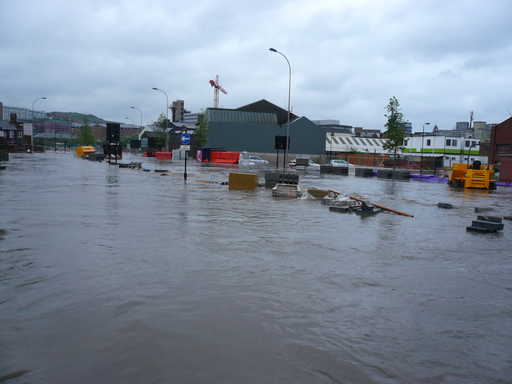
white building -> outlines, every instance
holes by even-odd
[[[488,162],[488,156],[480,156],[480,140],[471,138],[429,135],[424,136],[413,136],[407,137],[404,143],[405,147],[402,152],[405,155],[415,155],[427,157],[438,157],[443,156],[443,167],[451,167],[453,163],[471,163],[477,160],[484,164]]]
[[[390,152],[384,149],[383,146],[387,139],[375,138],[368,138],[356,137],[353,135],[345,133],[337,133],[331,132],[326,134],[326,141],[325,148],[326,152],[336,152],[357,153],[380,154],[389,154]]]

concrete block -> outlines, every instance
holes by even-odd
[[[349,207],[343,207],[331,206],[330,208],[329,206],[329,211],[333,212],[342,213],[349,213],[351,212],[351,208]]]
[[[489,221],[478,220],[474,220],[473,222],[472,220],[472,227],[477,227],[490,229],[499,230],[503,230],[504,226],[502,223],[497,223]]]
[[[258,178],[256,174],[242,173],[229,173],[229,189],[236,190],[255,190],[258,185]]]
[[[494,233],[498,231],[495,229],[490,229],[482,227],[479,227],[470,226],[466,227],[466,230],[471,232],[488,233]]]
[[[494,209],[491,207],[475,207],[475,213],[481,213],[491,211]]]
[[[364,177],[373,177],[374,175],[373,169],[371,168],[354,168],[354,170],[355,176]]]
[[[271,171],[265,173],[265,187],[269,188],[273,188],[277,184],[290,184],[297,185],[299,182],[299,175],[295,173],[279,171]]]
[[[477,215],[477,220],[482,221],[487,221],[497,223],[502,223],[502,217],[500,216],[487,216],[489,215],[483,216],[479,215],[478,217]]]

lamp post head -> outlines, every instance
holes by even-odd
[[[47,100],[47,97],[41,97],[42,100]]]
[[[278,51],[274,48],[269,48],[269,51],[273,52],[277,52]]]
[[[158,88],[154,87],[153,86],[152,90],[158,90]]]

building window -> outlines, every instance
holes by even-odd
[[[428,146],[432,145],[431,144],[431,139],[427,139],[426,144]]]
[[[404,141],[404,145],[407,146],[408,145],[408,141],[406,138]]]
[[[452,146],[457,146],[457,140],[453,139],[455,140],[452,140]]]
[[[446,141],[446,146],[451,146],[451,141],[452,140],[448,139]]]
[[[445,159],[448,160],[449,160],[449,156],[445,156]]]
[[[471,141],[467,140],[465,142],[465,146],[468,147],[470,147],[471,143]]]
[[[454,157],[452,157],[452,160],[456,160],[456,158]]]

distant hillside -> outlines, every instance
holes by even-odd
[[[104,123],[104,120],[94,115],[90,114],[86,114],[74,112],[50,112],[46,115],[55,119],[74,122],[75,123],[83,124],[87,123],[89,124],[100,123]]]

